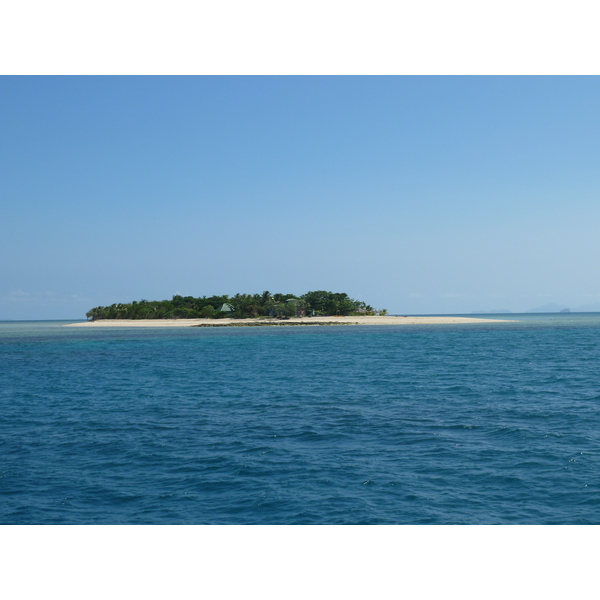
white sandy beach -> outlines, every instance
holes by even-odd
[[[288,320],[265,319],[152,319],[128,320],[124,319],[110,320],[101,320],[76,323],[65,325],[71,327],[175,327],[245,325],[251,326],[258,325],[331,325],[341,324],[364,325],[413,325],[432,324],[436,325],[453,324],[511,322],[505,319],[496,319],[446,316],[421,316],[417,317],[391,316],[349,316],[347,317],[314,317],[292,318]]]

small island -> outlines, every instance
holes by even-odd
[[[96,307],[86,313],[88,321],[67,324],[66,327],[194,327],[285,326],[360,325],[429,325],[509,322],[505,320],[452,316],[389,316],[386,309],[377,310],[363,301],[351,299],[347,294],[318,290],[298,296],[291,294],[272,294],[266,291],[261,294],[243,294],[204,297],[198,297],[175,295],[171,300],[153,301],[144,300]]]
[[[129,320],[146,319],[252,319],[268,318],[283,320],[293,317],[339,316],[364,316],[387,315],[386,309],[378,310],[362,301],[352,299],[345,293],[336,293],[321,290],[308,292],[300,296],[279,293],[272,294],[268,291],[258,294],[243,294],[203,297],[174,295],[171,300],[154,301],[142,300],[124,304],[113,304],[107,307],[95,307],[86,313],[88,320],[94,321],[108,319],[125,319]]]

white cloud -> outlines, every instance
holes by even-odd
[[[18,304],[28,306],[44,306],[48,304],[52,304],[67,303],[71,304],[74,302],[88,303],[91,299],[75,294],[62,294],[52,291],[45,291],[31,292],[18,289],[0,294],[0,304],[6,305],[9,304]]]

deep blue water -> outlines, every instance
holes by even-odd
[[[600,524],[600,314],[509,315],[516,323],[430,326],[351,326],[283,328],[217,328],[87,329],[61,327],[57,322],[0,322],[0,524]]]

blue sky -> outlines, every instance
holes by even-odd
[[[599,77],[11,77],[0,77],[0,319],[84,318],[90,307],[139,299],[163,299],[178,294],[194,296],[266,291],[300,293],[316,289],[340,291],[396,314],[459,313],[504,309],[519,311],[545,305],[600,310],[596,257],[600,255],[600,184],[598,176],[600,128],[600,81]]]

